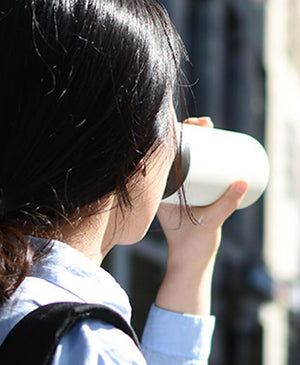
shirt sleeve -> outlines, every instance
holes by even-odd
[[[161,309],[153,305],[150,310],[141,342],[143,353],[146,359],[148,365],[207,365],[211,349],[211,342],[214,330],[215,320],[215,316],[199,316],[176,313]]]
[[[150,311],[144,331],[141,344],[143,355],[133,342],[131,338],[115,327],[97,320],[86,320],[73,327],[62,339],[57,348],[51,365],[147,365],[207,365],[210,352],[211,340],[214,328],[215,318],[211,316],[205,317],[181,314],[160,309],[153,305]]]

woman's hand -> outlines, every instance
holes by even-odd
[[[165,309],[181,312],[195,314],[210,314],[211,283],[215,259],[219,246],[221,238],[221,228],[225,220],[237,209],[247,190],[248,184],[243,181],[234,182],[221,198],[212,205],[204,207],[191,207],[192,216],[200,223],[198,224],[193,223],[190,218],[185,207],[182,208],[182,213],[180,215],[180,207],[162,202],[157,215],[167,240],[169,247],[166,274],[157,296],[156,305]],[[202,127],[213,127],[209,118],[190,118],[185,122],[196,124]]]

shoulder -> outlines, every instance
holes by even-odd
[[[130,337],[125,334],[120,330],[108,324],[98,320],[84,320],[75,326],[66,334],[58,345],[52,365],[74,364],[87,365],[98,365],[103,364],[107,365],[116,364],[147,365],[143,356]]]
[[[32,277],[27,277],[12,296],[9,301],[3,304],[0,308],[0,345],[11,329],[24,317],[29,313],[39,307],[55,301],[55,302],[62,301],[75,301],[79,298],[43,279]]]

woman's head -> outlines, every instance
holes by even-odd
[[[1,112],[0,135],[0,188],[3,226],[21,227],[25,225],[31,229],[47,229],[61,222],[61,217],[70,218],[83,207],[102,199],[114,192],[122,206],[128,206],[131,202],[128,184],[135,174],[157,148],[168,140],[172,99],[180,73],[181,43],[167,15],[154,0],[3,0],[0,5],[0,98]]]
[[[76,207],[88,204],[114,191],[118,193],[121,201],[128,203],[129,199],[126,189],[127,180],[135,171],[139,161],[166,138],[170,120],[170,97],[179,72],[180,43],[167,16],[155,1],[147,0],[87,0],[83,1],[23,0],[8,0],[1,2],[0,43],[2,54],[0,59],[1,71],[1,116],[0,138],[1,159],[0,182],[7,213],[12,213],[21,207],[26,210],[47,205],[58,210],[65,208],[61,213],[68,213]]]

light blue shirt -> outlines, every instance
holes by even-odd
[[[137,348],[129,336],[110,325],[98,320],[86,320],[77,325],[66,335],[58,345],[52,365],[117,365],[125,364],[138,365],[207,365],[210,352],[211,342],[215,320],[213,316],[205,317],[181,314],[163,310],[152,305],[142,337],[141,344],[143,355]],[[58,241],[54,241],[50,254],[34,265],[31,273],[24,281],[9,301],[0,308],[0,343],[2,343],[7,334],[22,317],[39,306],[60,301],[75,301],[79,302],[103,304],[118,312],[129,324],[131,317],[131,308],[128,297],[124,290],[119,286],[111,275],[91,261],[78,251],[67,245]],[[41,240],[32,237],[33,245],[40,244]]]

